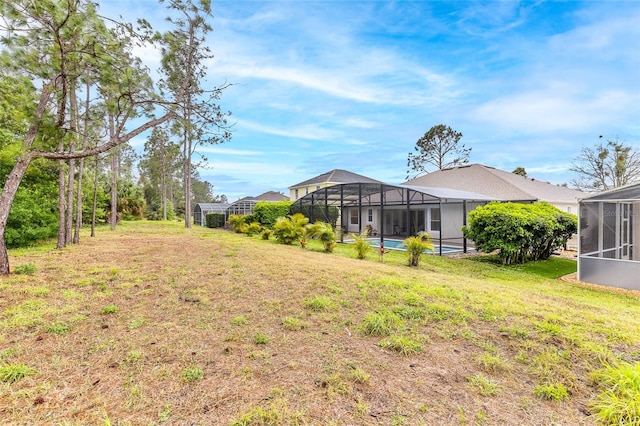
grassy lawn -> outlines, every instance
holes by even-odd
[[[196,227],[186,231],[181,224],[138,222],[120,224],[115,232],[100,228],[95,239],[83,233],[80,245],[61,250],[44,247],[9,252],[12,269],[23,273],[0,278],[0,419],[3,424],[104,425],[190,424],[253,425],[541,425],[640,424],[640,294],[560,281],[556,277],[575,271],[575,261],[562,259],[504,268],[487,258],[452,259],[425,255],[419,268],[408,268],[403,253],[388,253],[381,264],[375,251],[360,261],[350,246],[339,244],[333,254],[323,253],[320,244],[312,240],[306,250],[229,232]]]

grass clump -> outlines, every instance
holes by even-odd
[[[534,390],[535,395],[542,399],[550,400],[559,402],[569,398],[569,394],[567,388],[561,383],[547,383],[549,384],[538,385]]]
[[[52,324],[48,327],[46,331],[47,333],[60,334],[60,335],[65,334],[71,331],[72,327],[68,324],[64,322],[59,321]]]
[[[508,364],[501,358],[497,355],[495,355],[488,353],[484,353],[478,358],[478,362],[483,370],[487,372],[495,372],[508,370]]]
[[[265,345],[269,343],[269,338],[265,334],[261,332],[258,332],[254,334],[253,339],[255,344],[261,345]]]
[[[199,367],[192,366],[187,368],[183,370],[180,376],[181,380],[188,383],[203,379],[204,375],[203,370]]]
[[[615,367],[607,365],[602,369],[592,373],[592,379],[601,392],[590,405],[595,417],[605,424],[627,425],[640,424],[640,362],[632,365],[625,363]]]
[[[306,325],[303,321],[296,317],[286,317],[282,319],[282,323],[285,329],[291,331],[297,331],[301,330],[306,327]]]
[[[473,376],[467,377],[467,381],[478,391],[481,396],[494,396],[498,394],[500,388],[498,384],[485,376],[481,374],[478,374]]]
[[[31,263],[25,263],[17,266],[14,271],[15,274],[24,275],[32,275],[36,273],[37,271],[35,264]]]
[[[237,316],[232,319],[231,324],[235,326],[241,326],[246,325],[250,322],[249,321],[247,317],[243,315],[244,316]]]
[[[423,348],[422,344],[414,340],[404,336],[392,336],[388,338],[381,341],[378,345],[383,348],[392,350],[401,354],[405,356],[409,356],[417,354],[422,352]]]
[[[8,383],[13,383],[18,381],[26,377],[36,374],[36,370],[23,364],[7,364],[0,366],[0,381]]]
[[[115,305],[108,305],[101,309],[100,313],[103,315],[108,315],[117,313],[118,309]]]
[[[396,329],[400,327],[403,322],[396,314],[389,312],[375,312],[367,315],[362,321],[361,328],[364,334],[374,336],[388,336]]]
[[[326,296],[315,296],[304,301],[304,306],[309,309],[316,312],[327,311],[333,309],[334,305],[331,299]]]

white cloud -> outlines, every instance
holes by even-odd
[[[576,130],[581,128],[597,126],[609,122],[617,115],[629,107],[633,107],[634,98],[625,92],[617,91],[602,92],[591,95],[580,95],[572,92],[570,88],[563,91],[553,87],[542,90],[526,92],[503,96],[485,103],[476,108],[472,115],[476,120],[491,123],[504,131],[529,133],[546,132],[561,130]]]
[[[226,155],[243,156],[261,156],[265,153],[261,151],[251,150],[244,150],[236,149],[214,146],[205,146],[198,148],[198,152],[206,153]]]

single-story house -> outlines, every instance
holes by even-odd
[[[400,240],[423,231],[430,233],[441,253],[443,245],[455,246],[466,252],[467,244],[461,229],[466,223],[468,212],[479,206],[498,199],[480,194],[446,188],[433,188],[365,182],[358,182],[333,185],[311,192],[295,201],[291,208],[292,213],[301,212],[310,218],[311,222],[320,220],[334,224],[343,230],[343,234],[358,233],[365,229],[369,229],[371,235],[379,238],[384,244],[385,238],[393,242],[396,235]]]
[[[233,214],[241,215],[252,214],[256,203],[263,201],[271,202],[288,201],[289,197],[280,192],[273,191],[269,191],[255,197],[244,197],[232,203],[199,203],[194,206],[194,223],[202,226],[206,226],[206,214],[211,213],[224,213],[226,218]]]
[[[289,187],[290,193],[290,199],[294,201],[314,191],[327,187],[339,184],[348,183],[383,183],[374,179],[348,171],[339,169],[335,169],[319,175],[296,184]]]
[[[580,200],[579,228],[578,279],[586,282],[636,290],[640,290],[640,182],[589,196]]]
[[[568,213],[577,214],[578,208],[578,201],[589,194],[563,186],[554,185],[546,182],[480,164],[471,164],[435,171],[403,183],[412,186],[448,188],[473,192],[497,198],[504,201],[521,202],[528,202],[545,201]]]

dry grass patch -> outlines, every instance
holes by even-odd
[[[351,247],[339,245],[328,255],[319,241],[310,241],[306,250],[255,237],[197,227],[187,231],[179,224],[139,222],[120,224],[114,233],[102,228],[94,239],[83,233],[80,245],[62,250],[23,250],[9,252],[12,265],[34,264],[34,273],[0,277],[0,372],[0,414],[3,424],[236,424],[475,424],[492,425],[559,424],[585,425],[597,423],[596,411],[605,413],[598,418],[616,418],[622,394],[608,392],[612,380],[589,375],[603,368],[603,359],[614,365],[634,365],[640,361],[640,299],[636,296],[580,286],[468,259],[456,260],[425,256],[419,268],[408,268],[403,254],[388,253],[383,264],[374,260],[360,261]]]

